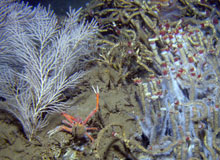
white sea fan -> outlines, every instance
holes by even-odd
[[[62,24],[58,24],[58,20],[53,12],[42,7],[40,5],[34,8],[23,3],[15,3],[5,0],[0,3],[0,12],[2,19],[0,19],[0,72],[0,96],[6,99],[6,101],[2,102],[1,109],[4,109],[14,114],[20,121],[23,127],[24,132],[30,141],[40,129],[47,125],[47,121],[49,113],[60,112],[66,108],[65,102],[61,102],[61,97],[64,90],[71,87],[74,87],[85,72],[79,70],[78,66],[83,66],[83,61],[79,61],[81,57],[89,54],[88,43],[94,35],[97,30],[97,26],[95,20],[90,23],[84,21],[78,23],[79,15],[79,11],[71,10],[67,13],[67,17]]]

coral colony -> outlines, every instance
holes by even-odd
[[[78,82],[80,77],[84,74],[80,66],[84,66],[83,57],[90,54],[88,42],[96,31],[96,25],[95,21],[88,23],[84,21],[78,22],[79,15],[79,11],[71,10],[67,13],[67,16],[63,22],[59,26],[57,18],[53,12],[44,8],[39,5],[35,8],[23,3],[15,3],[9,0],[2,0],[0,3],[0,11],[1,15],[0,28],[1,41],[0,42],[1,53],[0,74],[0,96],[6,99],[1,106],[1,108],[10,112],[18,118],[23,127],[24,132],[29,140],[35,137],[37,132],[48,124],[48,117],[50,113],[59,112],[59,113],[65,110],[68,106],[64,99],[63,92],[68,88],[74,88]]]

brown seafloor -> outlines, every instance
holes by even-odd
[[[140,111],[138,104],[135,98],[135,94],[137,89],[134,84],[118,85],[118,77],[117,72],[109,68],[101,66],[102,67],[94,67],[82,80],[82,81],[75,91],[69,92],[73,97],[74,102],[71,108],[67,113],[76,117],[81,117],[83,121],[89,113],[95,108],[96,102],[96,97],[92,90],[91,86],[98,86],[100,91],[100,99],[99,110],[91,119],[88,123],[88,127],[97,127],[98,131],[89,132],[96,141],[92,143],[88,138],[79,139],[75,138],[70,134],[66,132],[59,132],[49,137],[47,132],[59,125],[61,125],[61,121],[65,118],[58,114],[51,116],[49,124],[36,138],[36,139],[30,142],[25,138],[20,125],[17,120],[5,112],[1,111],[0,114],[0,159],[3,160],[74,160],[78,159],[82,160],[86,159],[91,160],[101,159],[99,160],[124,159],[129,158],[136,159],[136,155],[130,150],[118,139],[112,135],[113,132],[125,136],[129,139],[135,139],[137,140],[140,135],[141,131],[138,123],[135,119],[135,115],[139,115]]]

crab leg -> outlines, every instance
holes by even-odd
[[[96,90],[94,90],[96,89],[92,86],[93,89],[96,95],[96,107],[87,117],[83,122],[84,126],[90,118],[98,111],[99,107],[99,90],[98,85]]]
[[[69,126],[69,127],[73,127],[74,123],[70,123],[70,122],[66,120],[62,120],[62,124],[63,123]]]
[[[66,131],[70,133],[72,133],[72,128],[70,128],[66,126],[60,126],[59,129],[59,131]]]
[[[72,116],[71,116],[64,112],[62,112],[62,114],[70,123],[74,123],[75,122],[73,121],[78,122],[78,119]]]
[[[49,135],[49,137],[56,133],[60,131],[66,131],[70,133],[72,133],[72,128],[70,128],[66,126],[62,125],[63,126],[58,126],[52,130],[51,129],[48,133]]]
[[[89,137],[92,142],[94,142],[94,138],[86,132],[85,134]]]
[[[98,130],[98,128],[92,127],[87,127],[86,130]]]

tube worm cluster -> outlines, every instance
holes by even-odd
[[[85,17],[90,17],[95,16],[100,25],[103,27],[100,31],[97,43],[100,48],[99,55],[99,61],[111,66],[121,74],[124,79],[132,75],[132,77],[139,88],[142,106],[144,106],[142,115],[136,117],[142,129],[142,133],[148,139],[149,143],[146,148],[134,140],[129,140],[125,133],[116,133],[113,135],[126,145],[126,147],[135,152],[138,150],[139,159],[159,159],[163,158],[178,159],[219,159],[220,145],[220,117],[219,119],[220,95],[219,80],[220,76],[219,69],[219,50],[220,48],[218,22],[219,12],[212,5],[216,2],[195,0],[188,1],[184,0],[164,1],[141,1],[135,0],[131,1],[121,0],[111,1],[107,0],[99,3],[97,2],[91,5]],[[172,14],[178,12],[177,20],[170,19],[162,20],[160,16],[162,12],[167,14],[175,10]],[[147,71],[143,77],[141,70]],[[215,6],[220,5],[217,0]]]
[[[134,78],[141,75],[143,71],[152,74],[158,74],[158,68],[156,68],[153,61],[157,56],[152,46],[154,42],[159,43],[159,35],[164,36],[169,27],[184,27],[189,24],[195,24],[199,25],[205,21],[210,17],[210,27],[217,28],[219,13],[212,5],[211,2],[202,1],[195,1],[189,2],[184,0],[156,1],[146,1],[134,0],[130,1],[126,0],[117,0],[115,1],[107,0],[101,1],[92,1],[82,13],[82,17],[89,19],[95,18],[98,22],[101,28],[98,34],[97,46],[99,49],[97,53],[98,61],[102,64],[108,65],[118,71],[122,81]],[[162,44],[157,44],[157,47],[166,49],[164,48],[167,47]],[[169,17],[176,17],[173,19]],[[165,38],[170,36],[166,35]],[[208,23],[204,24],[208,26]],[[162,33],[161,30],[165,30]],[[171,35],[175,37],[175,34]],[[165,19],[165,23],[163,19]],[[178,20],[182,19],[182,21]]]
[[[157,62],[157,67],[162,74],[158,76],[153,75],[143,82],[138,83],[144,93],[145,101],[141,102],[145,104],[145,116],[140,118],[145,120],[140,122],[144,135],[149,138],[149,142],[148,150],[157,150],[159,147],[162,151],[155,154],[145,153],[154,160],[156,157],[165,156],[177,159],[219,159],[219,129],[220,125],[219,120],[219,65],[218,61],[219,57],[219,41],[215,34],[215,29],[207,23],[199,25],[188,25],[184,27],[179,26],[171,27],[167,24],[161,26],[161,31],[159,36],[154,38],[160,40],[164,44],[165,48],[159,48],[156,41],[152,41],[151,46],[155,54],[154,61]],[[168,148],[170,152],[161,152]],[[179,147],[172,148],[174,143]]]

